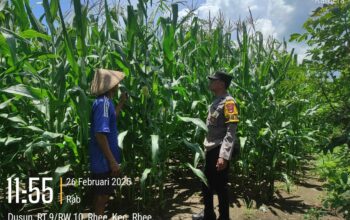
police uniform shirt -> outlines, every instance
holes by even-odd
[[[208,128],[208,132],[204,142],[205,151],[209,151],[219,146],[221,146],[219,156],[220,157],[226,160],[230,160],[232,155],[233,147],[235,139],[235,133],[237,125],[238,119],[238,112],[235,101],[229,94],[225,94],[225,95],[217,97],[213,102],[209,109],[208,116],[206,122]]]

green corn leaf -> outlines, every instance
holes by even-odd
[[[57,133],[46,131],[42,134],[43,138],[50,139],[54,139],[59,138],[64,136],[64,134]]]
[[[198,154],[202,157],[200,158],[205,158],[205,154],[204,152],[198,143],[191,143],[184,139],[183,141],[187,147],[188,147],[192,150],[197,153],[200,153]]]
[[[186,167],[187,165],[193,172],[196,176],[200,178],[200,179],[204,184],[208,186],[207,178],[206,178],[204,174],[201,170],[194,167],[189,163],[186,163]]]
[[[124,131],[118,134],[118,145],[122,150],[123,148],[123,141],[128,132],[127,130],[125,131]]]
[[[108,4],[107,0],[104,1],[105,12],[106,18],[107,32],[111,34],[114,32],[113,26],[110,13],[108,6]]]
[[[239,139],[242,151],[244,148],[246,143],[247,137],[239,137]]]
[[[194,162],[194,167],[197,168],[199,162],[201,157],[201,154],[197,152],[195,153]]]
[[[178,17],[178,4],[176,3],[177,4],[173,4],[171,5],[172,9],[172,22],[174,29],[176,28]]]
[[[12,94],[23,96],[33,99],[41,99],[48,96],[46,90],[32,87],[21,84],[18,84],[5,89],[1,90],[0,91]]]
[[[32,26],[34,29],[35,30],[41,33],[45,33],[46,32],[44,27],[41,23],[35,16],[33,13],[29,4],[29,0],[28,2],[27,0],[23,2],[25,2],[25,6],[27,13],[25,14],[29,16],[28,17]]]
[[[58,10],[61,23],[62,27],[63,37],[64,35],[65,49],[65,53],[66,51],[68,61],[72,67],[77,78],[78,77],[79,79],[79,67],[74,56],[73,46],[72,45],[71,40],[68,34],[65,23],[63,15],[59,1],[58,2]]]
[[[0,110],[5,108],[10,105],[10,104],[14,99],[15,98],[10,98],[12,99],[9,99],[6,101],[2,103],[0,103]]]
[[[55,170],[54,175],[53,184],[57,184],[59,181],[59,177],[60,177],[67,173],[68,171],[69,173],[70,167],[72,165],[68,164],[67,165],[58,167]]]
[[[0,31],[0,54],[9,56],[11,55],[10,50],[10,48],[8,44],[7,43],[5,36],[3,36],[3,35]]]
[[[143,191],[145,190],[146,182],[147,178],[151,171],[151,169],[149,168],[147,168],[143,171],[142,176],[140,181],[141,185],[141,190]]]
[[[50,12],[53,17],[55,17],[57,15],[58,7],[58,1],[60,0],[50,0]]]
[[[45,34],[37,32],[37,31],[30,29],[24,31],[19,34],[20,36],[26,39],[39,38],[49,41],[51,40],[51,37]]]
[[[183,117],[178,115],[177,117],[182,121],[186,122],[190,122],[201,128],[206,131],[208,131],[208,129],[206,125],[201,119],[197,118]]]
[[[17,124],[27,125],[27,122],[24,121],[22,117],[18,115],[16,116],[9,117],[9,115],[4,113],[2,114],[0,114],[0,117],[4,118],[12,122],[19,123]]]
[[[9,136],[5,138],[0,138],[0,143],[4,144],[6,146],[11,145],[9,144],[20,142],[22,139],[22,137],[13,137]]]
[[[16,24],[19,24],[22,30],[28,29],[29,25],[29,21],[27,16],[27,12],[26,12],[24,3],[27,1],[23,1],[13,0],[11,1],[14,6],[15,6],[15,10],[13,11],[15,14],[15,15],[19,22]]]
[[[74,143],[73,138],[69,136],[65,135],[64,136],[64,140],[67,145],[71,148],[76,158],[79,156],[76,143]]]
[[[0,1],[0,11],[2,11],[5,7],[8,2],[9,1]]]
[[[152,161],[155,165],[156,164],[158,160],[159,148],[159,136],[157,135],[151,135],[151,140],[152,146],[151,144],[152,156]]]
[[[43,5],[45,13],[46,20],[50,30],[50,32],[52,35],[53,37],[56,33],[56,30],[54,26],[54,21],[57,14],[58,5],[57,2],[59,0],[51,0],[49,4],[49,0],[43,0]],[[49,9],[51,8],[55,8],[52,10]],[[49,6],[51,3],[51,7]]]
[[[85,14],[83,10],[82,11],[82,6],[80,2],[80,0],[73,0],[74,6],[75,15],[74,18],[76,23],[77,35],[78,38],[77,47],[79,55],[85,57],[86,55],[86,45],[85,41],[86,29],[86,24],[85,20],[87,20],[82,16],[84,15],[85,17]]]
[[[1,34],[1,31],[0,40],[1,48],[4,49],[4,53],[8,55],[11,58],[9,63],[13,68],[17,62],[17,53],[15,37],[14,37],[15,35],[2,32]],[[2,29],[4,28],[0,28],[0,30]],[[8,32],[7,29],[6,32]]]
[[[60,176],[68,172],[70,168],[70,165],[64,165],[66,166],[58,167],[56,168],[55,173],[59,174]]]
[[[25,128],[35,132],[43,133],[44,131],[41,129],[35,126],[29,125],[31,126],[26,126]]]

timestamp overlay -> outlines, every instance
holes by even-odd
[[[7,178],[7,187],[6,191],[7,197],[7,202],[6,207],[8,211],[4,217],[10,220],[29,220],[33,219],[42,220],[55,220],[84,219],[95,220],[116,219],[120,220],[129,219],[134,219],[141,220],[152,219],[152,216],[136,212],[124,214],[111,212],[107,215],[97,215],[85,207],[83,208],[84,212],[69,212],[69,207],[77,206],[81,203],[83,198],[79,194],[75,193],[81,189],[86,190],[94,186],[98,186],[111,185],[117,188],[132,185],[133,183],[132,179],[125,176],[126,177],[112,177],[108,179],[93,179],[89,177],[79,178],[69,177],[65,178],[61,177],[57,178],[49,177],[30,177],[24,180],[17,177],[13,177]],[[36,207],[27,213],[23,207],[27,207],[31,206]],[[91,201],[86,201],[86,203],[91,203]],[[72,209],[76,211],[80,209]]]

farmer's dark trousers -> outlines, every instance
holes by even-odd
[[[202,186],[202,190],[204,199],[204,203],[205,207],[204,212],[206,216],[211,216],[214,211],[213,202],[213,197],[215,191],[218,195],[219,205],[219,211],[220,215],[219,219],[225,220],[229,220],[229,201],[228,186],[227,186],[229,170],[229,163],[223,171],[217,171],[216,164],[219,157],[220,146],[211,150],[206,153],[206,163],[204,169],[204,173],[208,181],[208,188],[203,182]]]

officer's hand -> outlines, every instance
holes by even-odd
[[[115,177],[119,176],[120,172],[120,167],[118,163],[117,162],[113,162],[115,163],[110,164],[111,172],[111,176]]]
[[[221,158],[220,157],[217,161],[216,168],[217,166],[217,171],[219,171],[224,170],[227,166],[227,161],[225,159]]]

